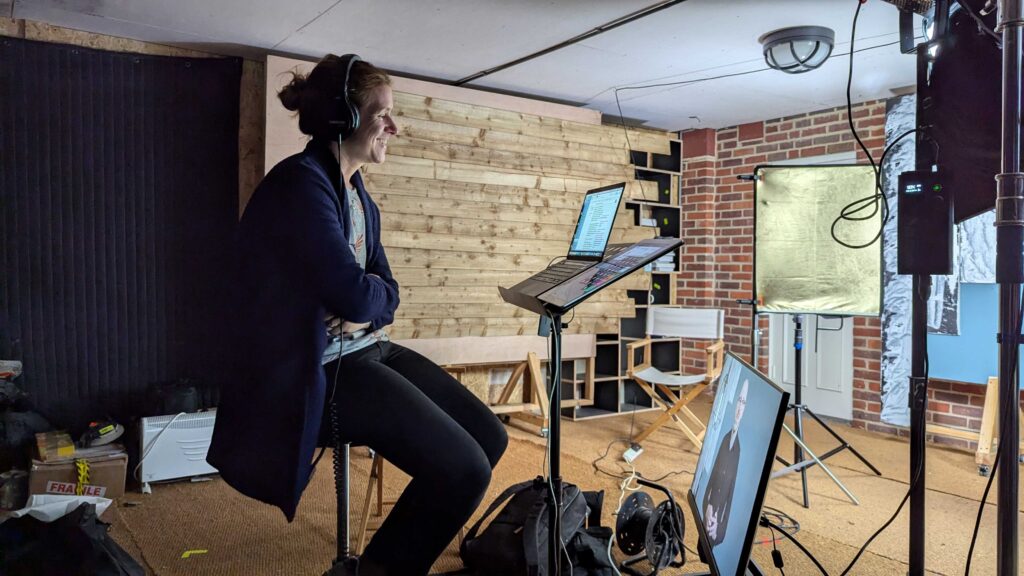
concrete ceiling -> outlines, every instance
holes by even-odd
[[[699,80],[690,84],[618,92],[623,116],[656,127],[673,130],[701,127],[714,128],[828,108],[844,104],[849,57],[851,23],[858,0],[688,0],[654,14],[478,80],[468,85],[576,103],[618,117],[614,88],[649,84]],[[179,0],[16,0],[5,15],[93,32],[252,57],[271,52],[316,59],[326,53],[356,52],[366,59],[395,72],[451,82],[554,45],[653,4],[656,0]],[[837,32],[834,54],[821,69],[794,76],[765,68],[758,37],[771,30],[794,25],[824,25]],[[914,57],[900,54],[896,44],[855,53],[852,95],[855,102],[892,96],[892,91],[915,83]],[[895,43],[898,39],[898,9],[880,0],[871,0],[863,6],[857,25],[856,50]],[[747,72],[751,73],[706,81],[702,79]]]

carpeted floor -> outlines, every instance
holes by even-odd
[[[103,518],[112,523],[112,536],[153,574],[160,576],[244,574],[249,575],[319,575],[330,563],[334,549],[335,505],[329,458],[324,459],[305,495],[294,523],[288,524],[277,510],[239,495],[219,479],[196,483],[183,482],[155,486],[152,494],[128,493]],[[796,538],[813,552],[831,574],[840,574],[866,539],[891,515],[908,489],[908,444],[903,440],[836,425],[836,429],[884,474],[876,477],[846,450],[827,461],[832,469],[861,502],[854,506],[819,468],[809,472],[810,509],[802,508],[799,475],[790,475],[771,481],[765,504],[784,511],[801,523]],[[986,478],[979,477],[972,455],[932,446],[928,454],[928,503],[927,562],[930,573],[947,575],[962,574],[971,531]],[[620,441],[655,417],[648,413],[635,416],[579,422],[563,421],[562,477],[585,488],[606,490],[605,523],[613,526],[620,482],[615,477],[625,468],[620,456],[626,445]],[[684,502],[698,454],[679,432],[665,427],[647,440],[644,452],[635,464],[638,472],[651,479],[669,475],[662,481]],[[509,450],[497,468],[485,505],[508,485],[543,474],[545,446],[533,427],[515,423],[509,425]],[[906,573],[908,514],[906,509],[871,545],[850,575],[893,575]],[[972,575],[995,574],[995,489],[991,491],[972,566]],[[356,448],[353,454],[353,523],[357,523],[370,460],[365,451]],[[817,570],[790,542],[777,543],[786,561],[786,575],[817,574]],[[771,536],[761,528],[752,555],[765,572],[771,574]],[[810,445],[821,453],[835,445],[822,429],[811,423],[805,432]],[[407,478],[390,465],[385,473],[387,493],[397,497]],[[461,566],[454,545],[438,562],[434,570],[453,570]],[[707,570],[693,557],[685,568],[661,571],[667,576]],[[687,507],[687,543],[693,550],[696,538]],[[779,448],[782,455],[792,455],[792,443],[784,436]],[[711,401],[706,398],[696,411],[705,417]],[[648,490],[657,503],[663,497]]]

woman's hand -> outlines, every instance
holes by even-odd
[[[361,330],[370,326],[370,322],[364,323],[354,323],[346,321],[342,325],[342,329],[343,333],[348,334]]]
[[[369,327],[371,323],[356,323],[343,321],[339,316],[329,314],[325,319],[328,333],[332,336],[339,336],[342,334],[349,334]],[[368,276],[376,277],[379,281],[381,277],[371,273]]]
[[[334,315],[328,315],[325,321],[327,328],[328,333],[332,336],[340,336],[342,332],[343,327],[343,323],[341,319]]]

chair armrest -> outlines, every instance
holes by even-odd
[[[725,344],[723,340],[719,340],[706,348],[707,357],[706,364],[706,383],[710,384],[719,377],[723,368]]]
[[[634,363],[635,350],[638,348],[644,348],[643,358],[643,362],[642,366],[645,368],[651,365],[651,339],[648,337],[642,340],[631,342],[626,345],[627,357],[627,375],[632,375],[633,371],[637,367]]]

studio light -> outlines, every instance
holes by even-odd
[[[762,45],[766,63],[772,68],[791,74],[807,72],[821,66],[831,54],[834,44],[834,31],[828,28],[819,26],[798,26],[776,30],[760,37],[759,41]]]

